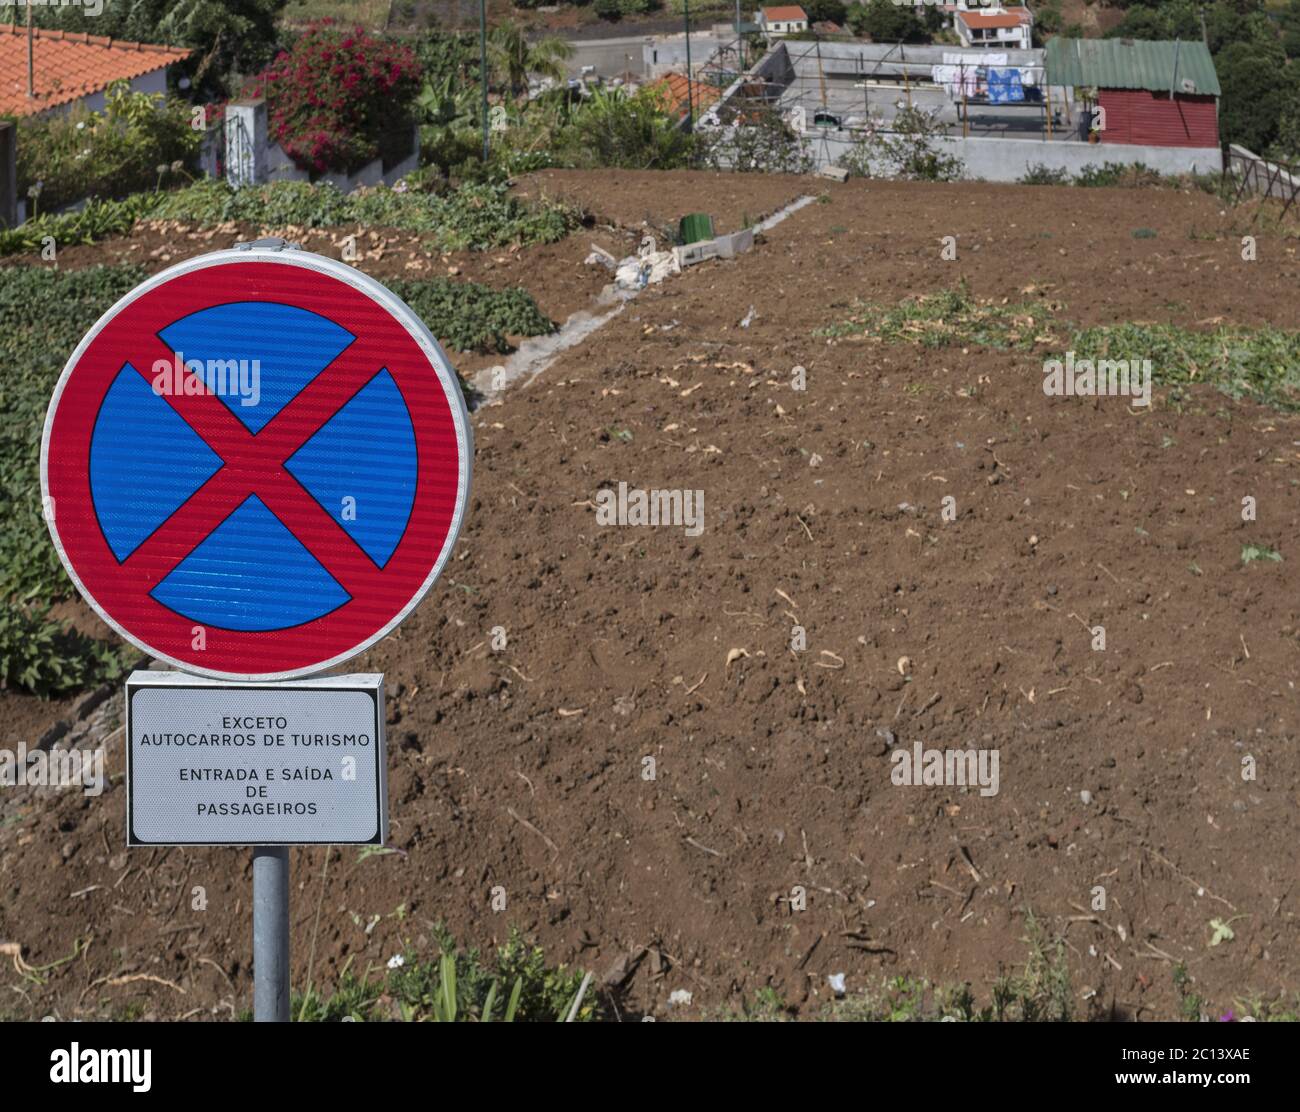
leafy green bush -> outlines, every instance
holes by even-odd
[[[461,351],[506,352],[510,350],[506,336],[533,336],[555,332],[555,323],[541,313],[532,296],[522,287],[499,291],[470,282],[435,278],[428,280],[400,280],[387,282],[388,288],[408,304],[442,342]]]
[[[931,32],[927,26],[926,13],[919,13],[911,7],[895,4],[890,0],[869,0],[865,3],[851,5],[847,15],[847,24],[856,36],[868,35],[873,42],[906,43],[922,43],[931,41]]]
[[[439,83],[444,77],[452,77],[458,84],[477,84],[480,58],[476,33],[464,33],[427,30],[412,40],[425,82]]]
[[[509,194],[506,185],[485,183],[463,186],[450,193],[426,198],[429,209],[427,230],[435,232],[434,241],[444,250],[487,250],[514,244],[552,243],[562,239],[579,224],[579,214],[572,209],[557,203],[547,203],[534,207],[527,206]]]
[[[593,10],[604,19],[617,20],[626,15],[643,14],[656,10],[661,6],[660,0],[594,0]]]
[[[964,172],[964,161],[948,152],[944,144],[946,129],[936,113],[908,107],[901,110],[888,123],[876,115],[864,133],[839,160],[838,164],[852,173],[865,177],[881,176],[903,180],[944,181],[960,180]]]
[[[1153,184],[1159,180],[1159,173],[1140,163],[1115,163],[1107,161],[1099,167],[1090,163],[1082,167],[1074,179],[1074,184],[1085,187],[1111,187]]]
[[[806,0],[801,4],[811,24],[824,21],[832,22],[843,25],[848,13],[848,7],[844,0]]]
[[[1042,163],[1028,165],[1026,173],[1018,179],[1018,184],[1035,185],[1069,185],[1071,180],[1069,170],[1063,167],[1052,168]]]
[[[530,207],[509,194],[504,183],[469,184],[444,195],[379,187],[343,194],[331,185],[284,181],[236,191],[222,181],[206,181],[165,196],[154,211],[155,217],[208,226],[236,220],[266,228],[339,226],[359,223],[371,227],[387,227],[428,235],[440,250],[489,250],[511,245],[557,242],[579,223],[576,213],[556,203]]]
[[[1064,20],[1059,0],[1050,0],[1036,11],[1033,28],[1036,46],[1040,44],[1040,35],[1054,35],[1061,31]]]
[[[510,98],[517,102],[526,101],[530,75],[564,84],[567,72],[567,60],[573,55],[573,47],[564,39],[552,34],[530,39],[523,26],[508,19],[491,28],[487,43],[489,81],[492,88],[508,91]]]
[[[621,89],[596,90],[588,101],[574,110],[567,126],[560,129],[556,136],[557,156],[563,164],[582,168],[607,167],[630,169],[670,169],[686,166],[690,160],[693,147],[692,137],[682,131],[666,109],[666,90],[646,88],[630,95]]]
[[[719,127],[699,130],[696,134],[698,158],[703,165],[716,169],[743,172],[806,174],[815,169],[815,160],[804,139],[786,122],[778,111],[758,103],[753,103],[735,113]]]
[[[190,107],[181,102],[131,90],[124,80],[106,90],[104,111],[91,112],[79,107],[66,114],[50,114],[27,118],[19,122],[17,171],[19,195],[29,198],[31,212],[51,211],[87,197],[116,198],[151,189],[193,168],[204,133],[192,129]]]
[[[67,627],[66,623],[50,621],[47,607],[28,608],[16,605],[0,607],[0,688],[18,688],[43,696],[66,694],[100,683],[119,679],[127,670],[129,657],[136,655],[134,650],[96,641]]]
[[[664,6],[669,13],[679,16],[683,15],[688,2],[692,20],[701,15],[717,12],[733,13],[734,7],[733,0],[668,0]]]
[[[415,108],[420,124],[420,157],[422,165],[435,165],[444,176],[464,161],[481,156],[481,104],[478,85],[467,83],[453,73],[446,73],[435,80],[426,80],[415,102]]]

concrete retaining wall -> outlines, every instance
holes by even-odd
[[[1163,174],[1199,173],[1221,173],[1222,155],[1219,148],[1183,148],[1122,144],[982,138],[958,138],[949,141],[966,164],[966,176],[993,181],[1014,181],[1025,175],[1030,166],[1040,164],[1052,169],[1063,169],[1076,176],[1088,164],[1099,167],[1106,163],[1142,164]]]
[[[1105,163],[1142,164],[1163,174],[1200,173],[1222,173],[1222,154],[1218,148],[1179,148],[1116,144],[1091,144],[1074,141],[1050,141],[971,137],[953,137],[936,140],[937,144],[965,164],[964,177],[995,182],[1016,182],[1036,165],[1065,170],[1073,177],[1089,165],[1100,167]],[[812,135],[807,141],[819,167],[836,164],[852,149],[852,138],[847,132],[829,131],[822,136]]]

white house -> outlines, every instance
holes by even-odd
[[[1007,49],[1032,49],[1033,16],[1027,7],[1009,9],[989,8],[979,11],[959,9],[954,13],[954,29],[964,47]]]
[[[771,38],[807,31],[809,27],[809,19],[803,8],[796,5],[761,8],[756,21],[762,33]]]

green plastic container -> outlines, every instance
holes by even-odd
[[[699,242],[713,239],[715,235],[712,218],[708,213],[695,213],[682,217],[679,223],[679,238],[682,245],[687,246]]]

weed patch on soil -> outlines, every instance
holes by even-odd
[[[1008,304],[973,298],[966,288],[906,299],[895,305],[857,302],[845,321],[816,330],[814,334],[828,338],[865,337],[879,341],[913,343],[932,348],[960,345],[975,345],[997,349],[1027,349],[1041,343],[1054,342],[1048,326],[1052,314],[1043,303]]]

